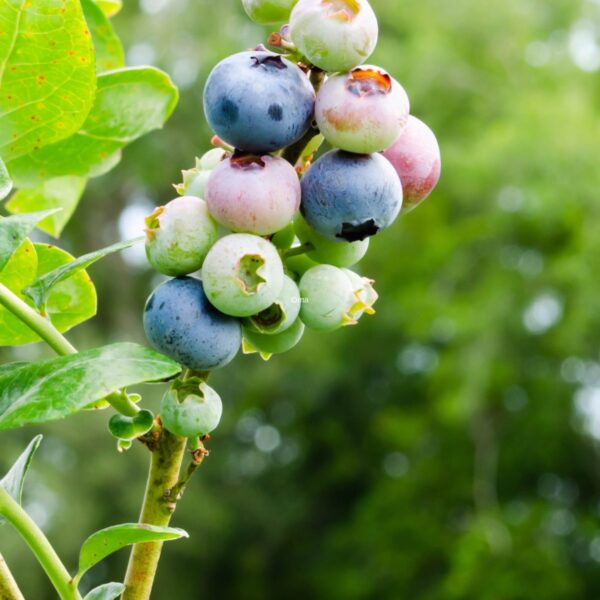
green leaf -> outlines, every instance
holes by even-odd
[[[118,343],[67,356],[30,364],[0,377],[0,430],[19,427],[26,424],[39,423],[60,419],[75,413],[90,404],[121,388],[141,383],[163,380],[180,373],[181,367],[170,359],[154,351],[133,343]]]
[[[59,331],[64,332],[94,316],[96,312],[97,302],[96,291],[86,271],[80,270],[67,279],[57,284],[48,296],[45,313]],[[21,293],[22,289],[31,284],[38,278],[74,260],[70,254],[52,245],[42,244],[31,245],[28,241],[13,256],[0,275],[0,281],[31,306],[33,305],[32,301]],[[0,346],[15,346],[40,341],[40,338],[8,310],[0,305]]]
[[[6,198],[11,191],[13,186],[13,184],[5,164],[0,157],[0,200]]]
[[[87,176],[113,160],[113,155],[122,148],[150,131],[161,128],[172,112],[178,100],[178,91],[166,74],[152,67],[122,69],[102,74],[98,78],[98,89],[94,106],[81,130],[70,138],[7,164],[16,187],[31,187],[46,179],[64,175]]]
[[[104,584],[88,592],[83,600],[114,600],[120,596],[125,590],[125,585],[121,583],[112,582],[110,583]]]
[[[32,459],[42,440],[42,435],[37,435],[30,443],[0,482],[0,484],[20,505],[23,490],[24,480]],[[0,515],[0,524],[4,523],[5,519]]]
[[[44,306],[53,287],[79,271],[86,268],[102,258],[106,256],[130,247],[145,240],[144,236],[135,239],[117,243],[103,249],[83,255],[76,259],[62,265],[38,278],[30,285],[23,289],[23,293],[33,300],[34,304],[40,309]]]
[[[4,0],[0,3],[0,89],[0,154],[6,162],[68,137],[77,131],[85,120],[93,102],[95,87],[95,74],[92,42],[79,0],[48,0],[44,1]]]
[[[56,212],[59,209],[53,209],[44,211],[25,214],[3,218],[0,218],[0,272],[2,271],[13,254],[39,222]]]
[[[16,370],[28,364],[27,362],[21,361],[13,362],[0,365],[0,376],[7,374]]]
[[[39,223],[38,227],[54,237],[59,237],[62,231],[74,212],[84,191],[87,179],[79,177],[67,176],[50,179],[33,188],[21,188],[6,202],[6,207],[10,212],[19,214],[33,211],[53,208],[62,210],[58,211],[44,219]]]
[[[122,0],[96,0],[96,4],[100,7],[106,16],[110,18],[116,14],[121,10],[122,6]]]
[[[112,24],[99,6],[92,0],[81,0],[81,2],[86,20],[91,32],[95,52],[97,73],[123,67],[125,63],[123,47],[113,28]]]
[[[182,529],[166,527],[160,527],[143,524],[130,523],[117,525],[95,532],[84,543],[80,552],[78,572],[74,579],[78,580],[89,569],[109,555],[124,547],[132,544],[159,541],[166,541],[189,537],[187,533]]]

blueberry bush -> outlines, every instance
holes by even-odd
[[[351,269],[366,255],[370,239],[428,196],[440,177],[440,152],[433,132],[411,114],[405,89],[383,68],[365,64],[376,47],[379,23],[367,0],[243,1],[247,15],[258,23],[281,25],[262,44],[224,59],[214,67],[204,87],[204,115],[214,133],[212,150],[201,156],[175,188],[180,195],[154,210],[145,220],[146,235],[76,257],[50,243],[32,242],[34,228],[57,239],[75,212],[89,179],[100,177],[118,165],[125,146],[165,124],[177,104],[178,92],[168,75],[153,67],[125,67],[123,49],[109,18],[121,8],[118,1],[70,0],[5,1],[0,6],[0,194],[10,215],[0,218],[0,344],[6,347],[44,341],[59,357],[33,362],[12,362],[0,366],[0,430],[64,419],[82,411],[113,409],[106,426],[121,453],[138,441],[149,450],[151,464],[139,522],[117,524],[93,533],[82,543],[77,571],[69,572],[44,534],[20,503],[25,476],[42,437],[35,437],[0,482],[0,522],[13,526],[39,562],[61,599],[149,599],[164,541],[188,537],[169,523],[190,479],[208,454],[205,444],[224,413],[221,397],[207,382],[212,370],[227,366],[240,350],[266,359],[296,347],[306,328],[327,332],[357,323],[365,315],[372,315],[377,296],[372,280]],[[104,257],[144,242],[149,263],[167,279],[152,292],[143,311],[143,327],[152,349],[126,340],[78,351],[63,334],[96,315],[97,297],[87,269]],[[124,580],[83,590],[82,577],[97,563],[125,546],[133,546]],[[146,407],[135,386],[151,383],[166,386],[158,415]],[[23,597],[5,562],[0,560],[0,597],[11,600]]]

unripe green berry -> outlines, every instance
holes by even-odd
[[[218,426],[222,413],[222,402],[218,393],[204,382],[189,383],[185,382],[182,388],[169,390],[162,399],[160,407],[160,414],[163,425],[171,433],[184,437],[198,437],[208,434]]]

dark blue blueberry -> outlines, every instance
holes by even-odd
[[[308,223],[324,236],[336,240],[357,241],[376,234],[380,230],[389,226],[396,219],[402,204],[402,189],[399,177],[389,161],[379,154],[361,155],[335,150],[323,155],[311,166],[302,179],[302,194],[301,211]]]
[[[158,350],[186,367],[198,371],[208,370],[224,366],[234,358],[241,346],[241,323],[236,319],[225,315],[215,309],[206,298],[201,281],[190,277],[182,277],[169,280],[161,285],[152,293],[147,302],[144,313],[144,330],[149,341]]]
[[[235,54],[218,63],[209,76],[204,91],[204,109],[208,122],[217,135],[230,144],[241,150],[258,154],[273,152],[299,140],[310,127],[314,112],[315,94],[308,78],[295,64],[273,53],[261,51],[250,51]]]

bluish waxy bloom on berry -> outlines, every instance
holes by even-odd
[[[157,350],[170,357],[186,367],[196,371],[204,371],[225,366],[235,357],[241,345],[241,326],[238,320],[223,314],[213,307],[206,296],[201,280],[189,277],[182,277],[169,280],[157,288],[149,297],[144,310],[144,330],[149,341]]]
[[[315,93],[309,79],[298,66],[277,54],[263,51],[248,51],[233,55],[220,62],[209,75],[204,92],[204,108],[207,120],[218,136],[239,150],[257,154],[265,154],[285,147],[300,139],[310,127],[314,112]]]
[[[308,170],[301,181],[302,191],[301,212],[308,224],[324,236],[332,240],[344,240],[352,242],[364,239],[391,225],[400,211],[402,204],[402,189],[399,177],[389,161],[379,154],[361,155],[335,150],[322,155]]]
[[[410,107],[408,97],[403,87],[381,68],[363,65],[347,73],[331,76],[322,86],[317,95],[315,115],[318,127],[325,138],[332,146],[355,153],[370,153],[382,151],[387,148],[396,140],[407,123]]]
[[[243,340],[242,344],[243,352],[247,354],[258,352],[263,360],[268,360],[272,355],[287,352],[297,345],[303,336],[305,327],[301,320],[298,317],[291,326],[284,331],[276,334],[265,334],[258,332],[252,327],[243,327]]]
[[[254,315],[266,309],[276,301],[283,288],[284,278],[283,264],[276,248],[268,241],[255,235],[239,233],[228,235],[220,239],[209,251],[202,268],[202,278],[205,291],[210,301],[217,309],[226,314],[241,317]]]
[[[290,33],[292,41],[311,63],[326,71],[333,72],[347,71],[365,62],[375,49],[378,37],[378,22],[368,0],[299,0],[292,12],[290,19]]]
[[[175,199],[163,206],[159,207],[145,220],[146,226],[146,253],[149,261],[156,270],[166,275],[175,276],[185,275],[199,270],[208,251],[217,239],[218,235],[218,225],[209,213],[206,203],[202,199],[192,196],[185,196]]]
[[[295,232],[301,242],[311,244],[314,248],[306,253],[309,258],[318,263],[328,264],[339,267],[349,267],[359,262],[365,255],[368,250],[369,244],[369,239],[348,242],[344,240],[332,240],[324,236],[308,225],[301,215],[297,215],[294,222]]]
[[[255,329],[257,332],[267,334],[278,334],[292,326],[299,314],[301,301],[298,286],[290,277],[285,275],[282,289],[278,297],[273,304],[261,312],[246,319],[244,325],[246,329],[251,328]]]
[[[252,20],[260,24],[266,24],[281,23],[288,20],[291,10],[298,0],[242,0],[245,11]]]
[[[212,172],[206,188],[206,198],[210,212],[220,224],[234,232],[246,232],[261,235],[273,234],[289,225],[299,207],[301,190],[297,173],[290,163],[282,158],[268,155],[235,155],[221,162]]]
[[[184,437],[198,437],[208,434],[218,426],[222,415],[222,402],[218,393],[204,382],[190,381],[182,381],[177,389],[171,389],[164,395],[160,405],[160,414],[163,425],[171,433]]]
[[[382,155],[389,160],[396,170],[401,180],[404,193],[404,203],[402,211],[407,212],[411,210],[426,198],[436,186],[439,180],[441,171],[441,160],[440,149],[435,134],[425,123],[415,117],[410,116],[406,127],[401,133],[398,138]]]
[[[205,192],[206,184],[212,171],[227,155],[226,151],[220,148],[213,148],[207,152],[201,157],[196,159],[195,167],[191,169],[182,171],[183,179],[183,183],[174,186],[177,192],[181,195],[195,196],[200,198],[205,199]]]

